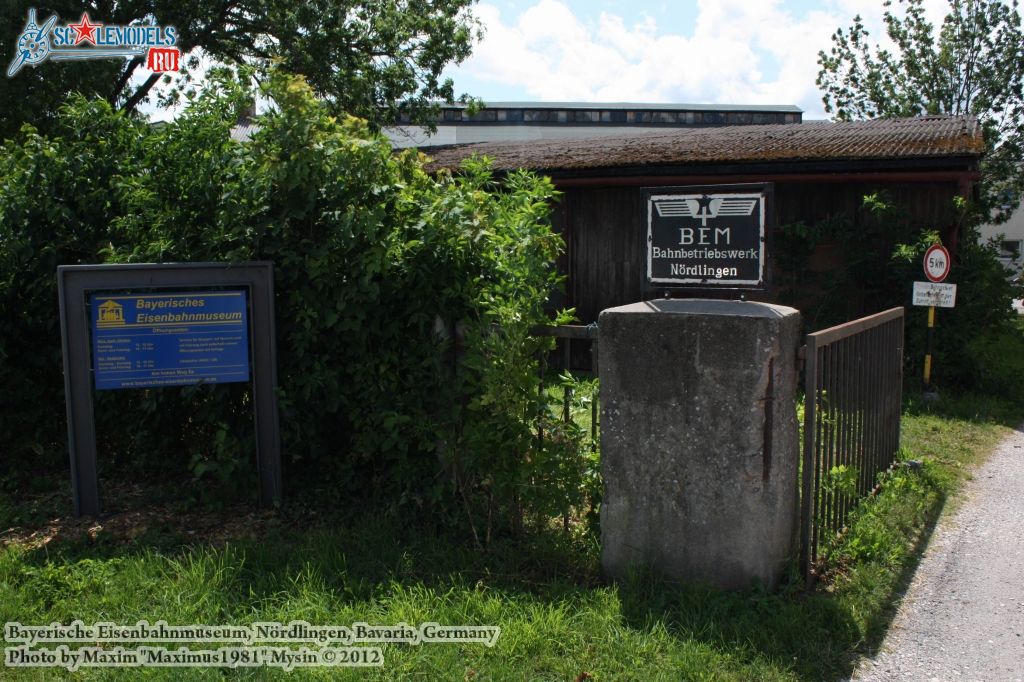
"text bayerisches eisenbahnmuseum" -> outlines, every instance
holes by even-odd
[[[652,193],[648,196],[647,281],[652,286],[693,286],[757,288],[764,284],[766,200],[764,192],[703,192],[662,194]]]

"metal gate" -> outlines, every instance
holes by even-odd
[[[850,511],[875,488],[878,474],[890,468],[898,451],[902,394],[902,375],[904,308],[893,309],[808,335],[805,348],[805,394],[803,435],[801,541],[801,566],[808,581],[814,581],[822,547],[844,529]]]

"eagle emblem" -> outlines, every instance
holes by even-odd
[[[706,226],[707,220],[712,218],[735,216],[751,216],[759,200],[755,198],[726,196],[722,197],[713,197],[705,195],[699,197],[657,201],[655,205],[658,212],[659,217],[689,217],[701,219],[702,226]]]

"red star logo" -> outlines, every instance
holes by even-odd
[[[83,13],[79,24],[68,24],[68,27],[76,32],[75,45],[83,40],[87,40],[96,46],[95,36],[95,32],[97,28],[102,26],[102,24],[92,24],[87,13]]]

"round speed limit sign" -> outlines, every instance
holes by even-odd
[[[931,282],[938,283],[942,282],[949,274],[951,266],[951,260],[948,250],[943,246],[939,244],[934,244],[927,249],[924,256],[924,272],[926,276]]]

